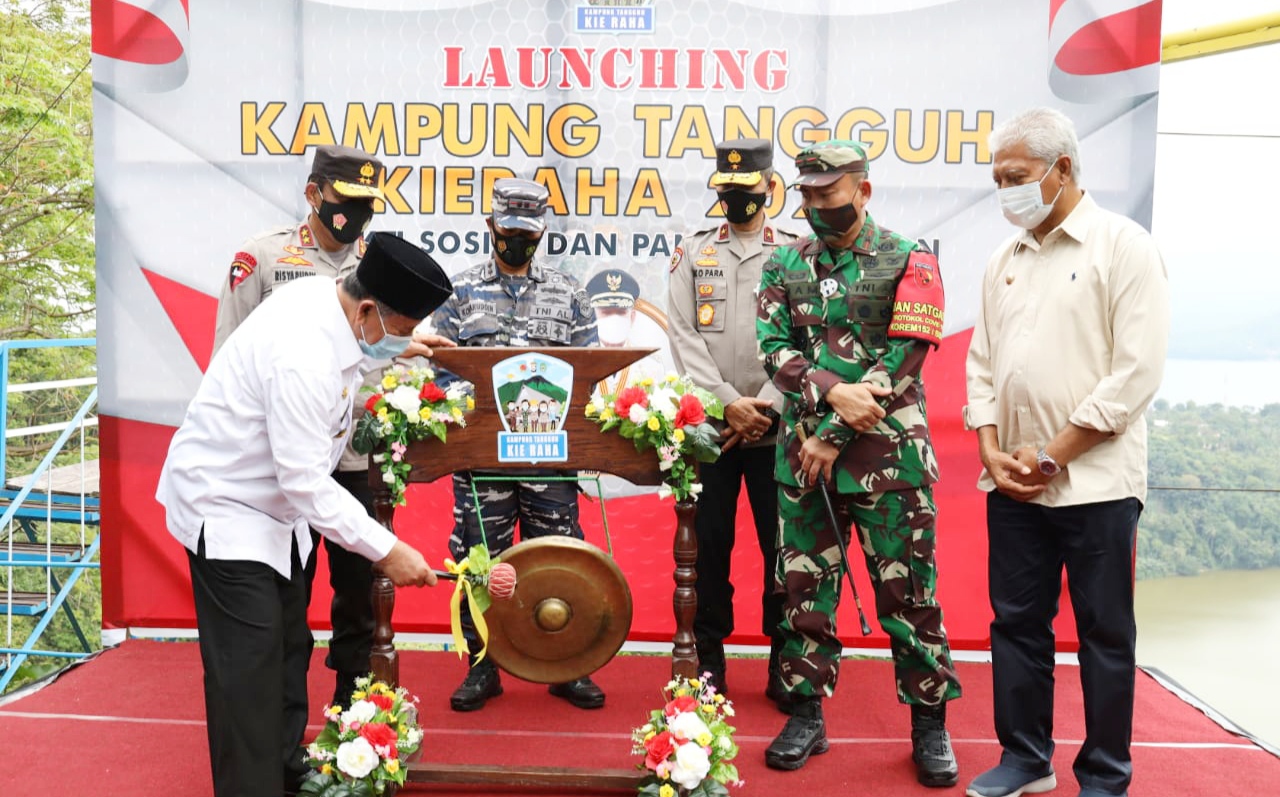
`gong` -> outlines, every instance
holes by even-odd
[[[552,536],[522,541],[501,554],[501,560],[513,566],[517,574],[516,588],[510,600],[495,600],[483,615],[489,628],[488,657],[504,670],[520,678],[537,683],[563,683],[590,674],[609,662],[625,642],[632,620],[632,596],[623,574],[609,555],[595,546],[575,538]]]

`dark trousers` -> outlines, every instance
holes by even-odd
[[[339,691],[349,692],[355,677],[368,674],[374,622],[371,592],[373,578],[372,563],[363,556],[348,551],[326,538],[324,543],[329,563],[329,579],[333,594],[330,610],[332,637],[325,664],[337,673]],[[332,474],[335,481],[359,500],[370,516],[374,517],[372,491],[368,483],[369,471],[337,471]]]
[[[303,761],[301,745],[307,722],[307,674],[313,643],[306,619],[307,585],[295,542],[290,579],[286,579],[265,563],[205,559],[203,533],[196,554],[188,554],[203,667],[209,750],[216,797],[280,797],[285,787],[295,788],[307,769]]]
[[[1053,752],[1054,635],[1051,623],[1058,611],[1064,566],[1080,642],[1079,657],[1087,736],[1073,766],[1079,785],[1118,795],[1126,790],[1132,774],[1130,748],[1135,681],[1136,626],[1134,616],[1133,563],[1137,522],[1143,505],[1135,498],[1064,507],[1049,507],[1019,502],[992,491],[988,496],[989,594],[995,617],[991,625],[996,733],[1003,748],[1002,763],[1028,772],[1048,769]]]
[[[740,445],[725,451],[715,463],[700,463],[699,478],[704,488],[698,500],[695,527],[698,548],[696,589],[697,601],[694,629],[700,654],[712,659],[723,657],[723,641],[734,631],[733,600],[735,589],[731,579],[731,560],[736,538],[738,500],[744,479],[755,527],[756,537],[764,562],[761,590],[762,633],[773,638],[781,620],[784,595],[775,589],[778,525],[778,492],[774,475],[775,455],[773,446],[745,448]],[[707,661],[703,665],[717,665],[723,662]]]

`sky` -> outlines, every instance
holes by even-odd
[[[1255,405],[1280,400],[1280,323],[1276,322],[1280,291],[1275,278],[1280,271],[1280,223],[1271,186],[1280,168],[1280,104],[1270,97],[1272,76],[1280,74],[1280,42],[1240,51],[1167,64],[1162,67],[1159,106],[1153,233],[1169,268],[1174,318],[1165,397]],[[1165,35],[1279,11],[1276,0],[1163,0]],[[1264,360],[1245,375],[1239,364],[1223,362],[1211,369],[1187,360]]]

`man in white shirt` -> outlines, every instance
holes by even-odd
[[[306,676],[313,644],[306,620],[307,593],[303,570],[313,552],[310,529],[374,562],[397,585],[435,585],[436,578],[420,553],[369,517],[361,503],[331,477],[353,428],[352,417],[364,371],[391,351],[430,356],[432,346],[454,345],[434,335],[413,335],[414,327],[451,294],[452,286],[440,267],[421,249],[388,233],[375,233],[357,270],[340,281],[320,276],[301,278],[276,291],[239,325],[215,356],[172,441],[158,484],[157,499],[166,507],[168,531],[187,548],[202,655],[210,753],[215,793],[218,797],[275,797],[298,788],[306,770],[300,747],[307,720]]]
[[[991,258],[984,278],[982,302],[968,354],[966,427],[977,431],[984,472],[978,486],[989,492],[987,507],[995,724],[1003,751],[999,765],[977,777],[965,792],[972,797],[1007,797],[1044,792],[1057,786],[1052,761],[1054,635],[1051,623],[1057,612],[1064,565],[1080,641],[1079,655],[1087,734],[1073,767],[1083,797],[1125,794],[1132,775],[1130,752],[1135,674],[1135,630],[1132,568],[1138,519],[1146,496],[1147,432],[1143,414],[1161,382],[1169,328],[1169,295],[1166,270],[1149,233],[1133,221],[1103,209],[1079,186],[1080,162],[1074,126],[1061,112],[1041,107],[1012,118],[992,132],[993,175],[1004,216],[1023,231],[1006,241]]]

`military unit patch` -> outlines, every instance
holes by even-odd
[[[678,266],[684,254],[682,247],[678,246],[677,245],[672,256],[669,272],[673,272]]]
[[[245,252],[237,252],[233,258],[233,262],[230,268],[229,279],[230,290],[234,292],[237,287],[252,274],[257,265],[256,260],[253,256]]]

